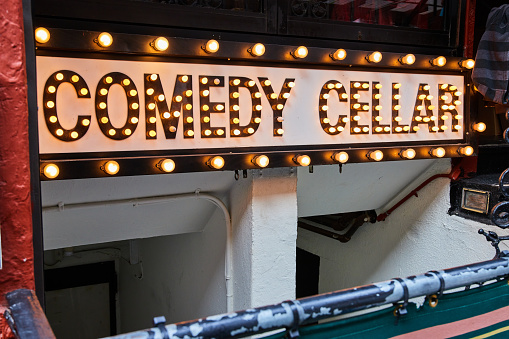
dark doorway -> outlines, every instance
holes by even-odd
[[[85,339],[116,335],[116,307],[115,296],[117,292],[117,280],[114,261],[105,262],[61,268],[45,270],[45,287],[46,315],[57,338],[62,339]]]
[[[297,247],[296,252],[296,297],[301,298],[318,294],[319,288],[319,279],[320,257]]]

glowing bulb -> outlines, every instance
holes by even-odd
[[[444,148],[440,147],[436,147],[438,148],[432,148],[430,152],[430,154],[434,157],[440,158],[444,157],[446,153]]]
[[[58,73],[55,75],[55,79],[59,81],[62,81],[64,77],[62,73]]]
[[[337,152],[335,153],[334,153],[332,158],[336,161],[340,163],[345,163],[349,160],[349,156],[347,152]]]
[[[446,58],[442,56],[439,56],[439,57],[432,59],[431,63],[435,66],[442,67],[446,64]]]
[[[471,146],[467,146],[465,147],[461,147],[458,149],[458,153],[462,155],[469,156],[473,155],[474,151],[474,150]]]
[[[422,88],[427,91],[430,89],[430,86],[428,85],[426,85]]]
[[[295,86],[295,82],[289,82],[286,84],[288,88],[293,88]]]
[[[380,116],[376,116],[375,118],[376,119],[374,120],[379,122],[383,120],[384,119]]]
[[[208,78],[204,77],[201,79],[201,83],[203,84],[207,84],[208,82]]]
[[[255,118],[254,119],[254,123],[258,123],[257,124],[261,123],[261,118],[257,117]]]
[[[339,49],[334,52],[335,53],[330,54],[330,57],[334,60],[344,60],[346,58],[347,54],[345,50],[343,49]]]
[[[277,94],[276,93],[272,93],[268,96],[272,99],[277,99]]]
[[[414,63],[416,60],[415,56],[412,54],[408,54],[404,56],[400,59],[400,62],[403,64],[410,65],[414,64]]]
[[[360,116],[354,116],[351,118],[355,121],[360,121]]]
[[[420,130],[420,127],[416,126],[414,126],[413,128],[413,132],[414,131],[416,132]]]
[[[282,104],[277,104],[276,106],[277,110],[282,110],[284,107],[284,105]]]
[[[48,92],[51,93],[55,93],[56,91],[56,87],[54,86],[49,86],[47,89]]]
[[[353,129],[354,133],[360,133],[361,131],[362,130],[358,127],[356,127]]]
[[[269,86],[271,85],[271,81],[267,79],[267,80],[262,81],[262,85],[265,86]],[[277,94],[276,97],[274,98],[277,98]],[[274,92],[273,94],[275,94]]]
[[[336,132],[336,128],[334,127],[330,127],[329,130],[330,133],[335,133]]]
[[[233,105],[232,108],[233,111],[239,111],[240,108],[239,105]]]
[[[475,61],[472,59],[465,59],[460,62],[461,67],[468,69],[470,69],[474,68],[475,64]]]
[[[53,108],[55,105],[56,104],[52,101],[47,101],[46,103],[46,107],[51,108]]]
[[[399,127],[399,126],[395,128],[395,132],[399,132],[398,133],[402,132],[403,128],[402,130],[402,127]]]
[[[328,106],[327,105],[323,105],[321,108],[322,111],[327,111],[328,110]]]
[[[116,133],[117,132],[113,129],[110,129],[108,132],[108,133],[110,136],[114,136]]]
[[[83,119],[82,121],[82,125],[85,126],[89,126],[90,124],[90,120],[88,119]]]
[[[251,54],[254,56],[262,56],[265,52],[265,46],[261,43],[257,43],[248,50],[250,54]]]
[[[71,132],[70,136],[72,136],[70,137],[74,139],[78,138],[79,134],[75,131],[73,131],[74,132]]]
[[[222,129],[218,129],[215,133],[219,136],[225,135],[224,134],[224,130]]]
[[[309,166],[311,162],[311,160],[309,156],[305,155],[299,155],[295,157],[294,160],[295,163],[301,166]]]
[[[381,89],[383,87],[382,84],[376,84],[375,87],[377,89]]]
[[[212,131],[208,129],[204,131],[204,135],[206,136],[210,136],[212,133]]]
[[[330,84],[327,84],[327,88],[330,89],[334,89],[335,87],[336,86],[332,83],[328,83]]]
[[[50,39],[50,34],[48,30],[46,28],[42,27],[38,27],[35,31],[35,38],[38,43],[47,43]]]
[[[188,81],[188,79],[189,79],[187,75],[184,75],[180,77],[180,81],[184,83]]]
[[[396,111],[401,109],[401,105],[396,105],[392,108],[395,110],[396,110]]]
[[[424,94],[422,94],[417,97],[421,100],[422,100],[426,98],[426,95]]]
[[[343,99],[347,99],[348,98],[348,94],[344,93],[342,94],[341,95],[342,100]]]
[[[171,159],[164,159],[159,162],[157,166],[161,171],[168,173],[173,172],[175,168],[175,162]]]
[[[304,46],[299,46],[299,47],[292,51],[292,53],[291,53],[294,58],[304,58],[308,55],[308,51],[306,47]]]
[[[265,155],[256,155],[251,161],[259,167],[264,168],[268,166],[269,164],[269,158]]]
[[[194,131],[192,130],[188,130],[186,133],[187,135],[191,137],[194,136]]]
[[[173,116],[178,118],[179,116],[180,118],[181,112],[179,111],[174,111],[173,114]]]
[[[62,136],[64,133],[62,129],[58,129],[54,132],[59,136]]]
[[[149,87],[146,91],[147,94],[150,95],[154,94],[154,89],[150,88]]]
[[[48,164],[43,167],[43,172],[44,176],[48,178],[48,179],[52,179],[56,178],[59,174],[59,167],[55,164],[51,164],[53,163],[49,164]]]
[[[374,129],[376,130],[374,131],[379,133],[383,131],[383,128],[381,127],[377,127]]]
[[[247,86],[250,87],[252,87],[256,84],[255,81],[251,80],[247,82]]]
[[[168,40],[164,37],[159,37],[153,41],[151,45],[157,51],[164,51],[168,49],[169,45],[169,44]]]
[[[373,63],[377,63],[381,61],[382,59],[382,54],[380,52],[376,51],[376,52],[371,53],[367,58],[368,61]]]
[[[208,166],[215,169],[220,169],[224,166],[225,162],[223,158],[220,156],[215,156],[211,158],[210,158],[208,162]]]
[[[402,158],[411,159],[413,159],[416,155],[416,151],[414,149],[410,148],[408,149],[406,149],[401,152],[400,155]]]
[[[262,110],[262,105],[256,105],[255,108],[255,110],[260,111]]]
[[[112,44],[113,40],[112,35],[106,32],[103,32],[98,36],[97,41],[98,45],[102,47],[108,47]]]
[[[219,49],[219,43],[215,40],[212,39],[208,41],[204,47],[204,50],[208,53],[216,53]]]
[[[280,129],[277,129],[276,133],[279,135],[283,135],[284,131],[282,128],[278,128]]]
[[[449,90],[454,91],[458,90],[457,89],[457,87],[453,85],[452,84],[449,88]]]
[[[354,94],[353,93],[352,98],[357,99],[361,98],[360,97],[360,94]]]
[[[480,132],[480,133],[485,131],[486,129],[486,124],[482,122],[478,122],[478,123],[473,124],[473,129],[478,132]]]
[[[208,123],[210,122],[210,117],[205,116],[204,118],[203,116],[203,122]]]
[[[383,158],[383,152],[379,150],[375,150],[368,153],[367,155],[370,160],[377,161],[381,161]]]
[[[399,89],[401,87],[401,83],[394,83],[393,86],[394,89]]]
[[[374,97],[375,99],[379,99],[383,96],[382,95],[378,93],[379,94],[375,94]]]
[[[128,136],[132,134],[132,133],[131,129],[125,129],[123,132],[124,135]]]
[[[392,97],[396,100],[399,100],[401,97],[401,95],[397,94]]]
[[[156,81],[158,79],[158,75],[156,74],[152,74],[149,76],[149,80],[152,81]]]
[[[235,136],[239,136],[241,134],[240,130],[236,129],[234,131],[233,129],[233,133]]]
[[[393,119],[398,122],[402,121],[402,117],[398,116]]]
[[[129,95],[133,97],[137,95],[137,91],[133,89],[134,90],[130,90],[129,93]]]
[[[110,175],[114,175],[118,173],[120,168],[118,162],[114,161],[109,161],[105,163],[101,168],[104,172]]]

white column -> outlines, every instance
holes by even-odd
[[[297,180],[296,171],[288,168],[249,171],[248,178],[240,178],[235,184],[231,194],[234,252],[233,260],[234,308],[238,310],[280,302],[284,300],[295,298],[296,243],[297,231]]]

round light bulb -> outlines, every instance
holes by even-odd
[[[415,63],[416,59],[414,55],[412,54],[408,54],[404,56],[400,59],[400,61],[401,63],[407,65],[411,65]]]
[[[158,37],[158,38],[154,40],[152,44],[153,48],[157,51],[164,51],[168,49],[169,45],[169,44],[168,40],[164,37]]]
[[[344,60],[346,58],[347,54],[347,52],[343,49],[337,49],[332,55],[331,53],[331,58],[334,60]]]
[[[59,174],[59,168],[56,164],[52,164],[52,163],[44,166],[43,171],[44,176],[48,178],[48,179],[52,179],[56,178]]]
[[[381,161],[383,158],[383,152],[379,150],[375,150],[368,153],[368,158],[374,161]]]
[[[113,41],[112,35],[106,32],[103,32],[98,36],[97,41],[98,45],[102,47],[110,47]]]
[[[269,158],[265,155],[258,155],[253,158],[253,162],[258,166],[262,168],[264,168],[268,166],[269,162]]]
[[[38,27],[35,31],[35,40],[39,43],[47,43],[50,39],[50,34],[48,30],[46,28],[42,27]]]
[[[265,47],[262,43],[258,43],[256,44],[250,48],[249,52],[254,56],[262,56],[265,52]]]
[[[402,158],[411,159],[413,159],[416,155],[416,151],[414,149],[410,148],[408,149],[406,149],[401,152],[400,155]]]
[[[469,146],[465,146],[467,147],[461,147],[458,149],[458,153],[462,155],[469,156],[473,155],[474,151],[473,147]]]
[[[349,160],[349,156],[348,153],[344,152],[336,152],[335,154],[334,152],[333,159],[336,161],[340,163],[345,163]]]
[[[382,54],[379,52],[378,51],[371,53],[368,57],[368,61],[373,63],[377,63],[381,61],[382,59]]]
[[[439,147],[431,149],[431,152],[430,152],[433,157],[441,158],[445,156],[445,149],[441,147]]]
[[[212,39],[207,42],[204,48],[204,50],[208,53],[216,53],[219,49],[219,45],[218,41]]]
[[[216,156],[209,159],[208,166],[215,169],[220,169],[224,166],[225,162],[223,158],[220,156]]]
[[[159,162],[157,166],[161,171],[169,173],[170,172],[174,171],[175,167],[175,162],[171,159],[164,159]]]
[[[446,63],[447,61],[445,57],[441,56],[438,57],[433,59],[432,61],[432,65],[440,67],[443,67]]]
[[[304,46],[299,46],[299,47],[295,49],[292,53],[292,55],[296,58],[305,58],[308,54],[308,49]]]
[[[485,131],[486,129],[486,124],[482,122],[478,122],[473,125],[473,129],[476,131],[481,133]]]
[[[295,159],[294,157],[294,162],[301,166],[309,166],[311,162],[311,160],[309,156],[305,155],[298,155]]]
[[[119,164],[115,161],[107,161],[101,169],[106,173],[110,175],[114,175],[118,173],[119,171]]]
[[[474,68],[475,64],[475,61],[472,59],[465,59],[460,62],[461,67],[468,69],[470,69]]]

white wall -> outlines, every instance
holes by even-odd
[[[119,286],[121,332],[126,332],[151,327],[153,317],[164,315],[168,323],[172,323],[226,312],[226,297],[224,271],[224,255],[226,231],[224,218],[221,210],[216,210],[202,232],[144,239],[139,240],[143,274],[141,280],[136,276],[140,273],[138,265],[130,265],[122,260],[120,267]]]
[[[320,293],[401,277],[423,273],[430,270],[443,269],[490,259],[494,256],[495,251],[483,236],[476,234],[479,228],[498,230],[496,228],[447,214],[450,205],[449,190],[450,180],[441,177],[431,183],[394,212],[384,221],[373,224],[367,223],[362,226],[348,243],[342,243],[299,228],[297,246],[321,257],[319,289]],[[450,169],[450,159],[444,159],[434,163],[421,177],[429,177],[436,173],[448,173]],[[363,164],[371,167],[372,174],[377,173],[378,164]],[[371,191],[364,191],[365,196],[370,196]],[[410,183],[416,187],[421,181]],[[343,191],[347,197],[349,191]]]

